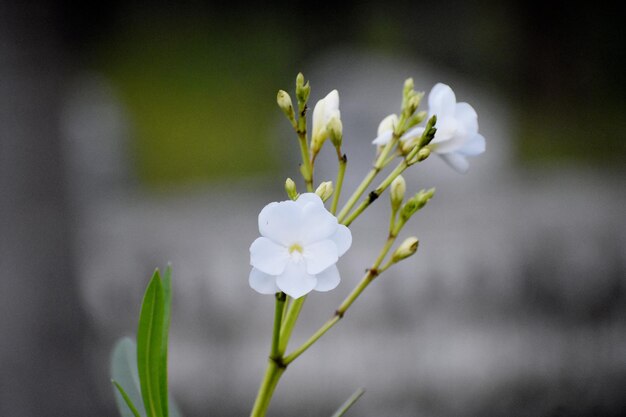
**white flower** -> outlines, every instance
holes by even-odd
[[[335,265],[338,260],[349,248],[352,242],[351,232],[346,226],[338,224],[336,217],[326,210],[320,197],[313,193],[304,193],[295,201],[273,202],[264,207],[258,217],[259,229],[262,236],[256,239],[250,247],[250,261],[252,268],[249,278],[249,284],[256,291],[263,294],[272,294],[282,291],[294,298],[298,298],[312,291],[328,291],[333,289],[340,283],[340,275]]]
[[[317,102],[313,111],[313,120],[311,147],[314,152],[316,152],[320,150],[323,143],[330,135],[329,129],[327,127],[331,119],[336,118],[340,120],[339,101],[338,90],[333,90],[325,97]]]
[[[437,153],[451,166],[459,172],[467,172],[469,165],[466,157],[480,154],[485,151],[485,138],[478,133],[477,113],[472,106],[465,102],[457,103],[453,90],[445,84],[439,83],[433,87],[428,97],[429,109],[429,116],[437,115],[436,133],[429,146],[433,152]],[[415,128],[410,130],[403,136],[402,140],[409,140],[422,133],[424,128]]]
[[[373,140],[372,144],[379,146],[384,146],[392,139],[393,133],[395,127],[398,122],[398,118],[396,114],[391,114],[383,119],[380,123],[378,129],[378,133],[377,138]]]
[[[433,115],[438,116],[436,125],[437,131],[429,146],[430,150],[438,154],[450,165],[459,172],[466,172],[469,166],[466,157],[477,155],[485,151],[485,138],[478,133],[477,115],[472,106],[465,102],[457,103],[455,95],[450,87],[439,82],[434,86],[429,95],[429,118]],[[379,146],[383,146],[391,140],[395,125],[398,121],[397,116],[389,115],[380,123],[377,137],[372,143]],[[422,135],[424,131],[424,126],[416,126],[405,132],[400,139],[404,147],[410,148]]]

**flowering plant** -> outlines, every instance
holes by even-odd
[[[434,152],[458,171],[465,172],[469,166],[467,158],[485,152],[485,139],[478,132],[477,114],[468,103],[457,103],[451,87],[440,83],[434,86],[428,97],[429,111],[417,111],[424,94],[415,91],[412,78],[405,81],[400,112],[386,117],[380,123],[377,137],[372,141],[377,150],[373,166],[339,210],[339,204],[348,159],[342,150],[343,130],[337,89],[332,91],[315,105],[310,140],[307,128],[307,112],[311,85],[298,73],[295,91],[297,110],[288,93],[280,89],[277,95],[277,103],[291,124],[299,142],[302,160],[300,169],[306,191],[299,195],[295,182],[288,178],[284,184],[288,200],[270,203],[263,208],[258,217],[259,236],[250,246],[250,287],[259,293],[275,295],[275,312],[268,365],[251,412],[252,417],[265,416],[275,389],[286,368],[339,322],[350,307],[369,285],[393,265],[413,255],[418,249],[418,239],[410,236],[396,246],[396,240],[410,218],[423,208],[434,195],[434,188],[421,190],[406,199],[407,184],[401,174],[411,166],[423,162]],[[176,417],[180,414],[168,394],[167,377],[167,352],[171,297],[171,270],[168,266],[162,278],[157,270],[146,290],[140,314],[136,345],[129,338],[118,342],[113,354],[112,373],[118,407],[123,417]],[[365,274],[327,321],[301,345],[287,353],[288,343],[308,293],[314,290],[324,292],[335,289],[340,282],[340,273],[336,264],[352,245],[352,235],[349,226],[389,188],[390,210],[388,233],[378,256],[370,265]],[[325,181],[314,187],[315,162],[320,151],[328,140],[336,150],[338,168],[335,182]],[[360,389],[333,416],[342,416],[362,394]],[[376,177],[394,163],[393,168],[374,188],[370,188]]]

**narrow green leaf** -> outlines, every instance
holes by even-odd
[[[140,417],[146,416],[142,398],[137,366],[136,351],[136,344],[129,338],[122,338],[116,343],[111,356],[111,378],[125,388],[125,391],[139,413]],[[126,406],[125,401],[118,390],[114,390],[115,398],[122,417],[135,417]]]
[[[141,417],[137,409],[130,398],[129,397],[120,384],[114,380],[112,380],[113,385],[117,388],[118,391],[121,395],[126,404],[132,413],[133,417]],[[123,408],[120,408],[120,411],[124,417],[124,415]]]
[[[162,362],[162,347],[164,316],[164,292],[159,272],[156,270],[146,290],[142,304],[137,335],[137,359],[140,384],[144,404],[148,417],[164,417],[161,401],[161,383],[160,377]]]
[[[164,297],[163,308],[162,342],[161,351],[160,382],[160,389],[162,409],[162,415],[165,417],[169,416],[168,378],[168,339],[171,320],[171,310],[172,288],[171,281],[172,269],[169,263],[165,270],[162,283],[163,293]]]
[[[340,417],[344,415],[356,402],[365,392],[365,389],[361,388],[359,388],[354,394],[345,401],[342,405],[332,416],[333,417]]]

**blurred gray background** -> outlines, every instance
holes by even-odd
[[[338,326],[289,368],[278,388],[268,414],[275,416],[327,416],[359,386],[368,391],[348,416],[617,416],[626,415],[626,186],[625,59],[623,13],[564,2],[350,2],[317,4],[285,0],[260,7],[214,2],[173,6],[165,2],[31,2],[24,4],[0,0],[0,271],[0,417],[116,416],[107,363],[116,339],[134,334],[142,293],[154,268],[174,264],[174,298],[170,363],[171,389],[185,416],[235,416],[248,414],[267,361],[274,298],[256,294],[248,286],[248,246],[258,234],[256,216],[267,202],[284,199],[283,180],[298,175],[298,144],[274,102],[277,89],[291,90],[298,70],[311,80],[313,103],[335,87],[339,90],[348,164],[345,194],[361,180],[373,158],[372,142],[379,120],[398,109],[403,79],[410,76],[427,93],[436,82],[445,82],[476,109],[488,152],[472,160],[469,174],[459,176],[434,156],[406,175],[409,191],[436,186],[438,195],[407,227],[406,235],[417,235],[422,243],[416,256],[395,267],[370,287]],[[355,244],[339,264],[343,282],[334,292],[309,296],[292,343],[302,341],[332,314],[385,242],[387,201],[381,198],[352,228]],[[336,170],[332,151],[322,151],[317,180],[334,180]]]

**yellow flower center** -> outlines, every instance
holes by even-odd
[[[297,252],[302,253],[303,251],[303,250],[302,246],[296,243],[296,244],[291,245],[289,248],[289,253]]]

